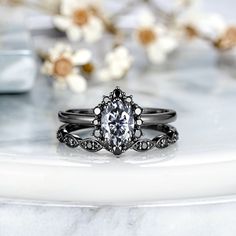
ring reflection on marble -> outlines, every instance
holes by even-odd
[[[102,102],[91,111],[91,109],[79,109],[69,110],[65,112],[59,112],[59,120],[68,124],[61,126],[58,131],[57,136],[58,140],[65,143],[70,147],[75,147],[79,146],[89,151],[95,152],[104,148],[116,155],[119,155],[127,150],[131,148],[137,151],[146,151],[152,149],[153,147],[162,148],[174,143],[178,140],[178,132],[174,127],[166,124],[176,119],[176,112],[168,109],[150,108],[142,108],[134,102],[132,96],[128,96],[118,87],[112,91],[109,96],[104,96]],[[95,139],[89,138],[83,139],[77,134],[72,133],[93,126],[93,135]],[[143,134],[141,129],[151,129],[162,133],[152,139],[139,139]]]

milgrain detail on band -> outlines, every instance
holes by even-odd
[[[146,127],[144,128],[154,130],[163,133],[151,139],[146,138],[137,140],[130,143],[127,147],[139,152],[142,152],[150,150],[156,147],[160,149],[165,148],[172,144],[173,144],[177,141],[179,136],[177,130],[173,126],[167,125],[157,125],[153,126]],[[89,128],[89,127],[82,126],[70,124],[65,124],[60,127],[57,133],[57,137],[60,142],[65,143],[68,147],[75,148],[79,146],[84,149],[91,152],[95,152],[99,151],[103,149],[109,150],[104,142],[96,140],[91,138],[87,138],[83,139],[77,134],[70,133],[70,132],[79,131]]]

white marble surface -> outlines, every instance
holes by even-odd
[[[236,118],[236,112],[232,109],[236,101],[236,81],[216,63],[219,58],[208,48],[198,44],[190,46],[186,53],[176,54],[166,68],[162,68],[158,71],[152,67],[140,74],[140,70],[134,70],[128,75],[127,80],[101,85],[93,85],[82,95],[74,95],[70,93],[59,91],[53,91],[48,84],[48,79],[40,76],[31,94],[17,95],[6,95],[1,97],[0,106],[2,113],[0,117],[0,127],[2,134],[0,138],[0,196],[5,198],[42,201],[103,205],[143,204],[152,203],[156,204],[189,200],[196,201],[207,198],[233,198],[236,194],[236,148],[235,141],[236,135],[234,125]],[[55,135],[59,125],[57,118],[57,112],[68,108],[79,107],[94,107],[100,100],[102,96],[112,90],[118,84],[129,94],[133,94],[136,102],[143,106],[166,107],[174,109],[178,112],[178,119],[175,123],[180,133],[180,139],[178,143],[163,150],[152,150],[146,153],[127,152],[118,159],[108,152],[90,153],[80,149],[71,149],[63,145],[58,144]],[[222,63],[227,66],[224,59]]]
[[[184,236],[235,236],[236,232],[236,219],[235,215],[236,209],[236,202],[229,204],[220,204],[180,207],[134,208],[75,208],[33,206],[5,204],[0,204],[0,235],[3,236],[87,236],[119,236],[123,235],[128,236]]]

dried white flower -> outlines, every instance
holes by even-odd
[[[196,5],[199,1],[200,0],[175,0],[175,5],[176,3],[177,7],[192,7]]]
[[[98,71],[97,74],[98,78],[103,81],[106,81],[114,79],[119,79],[123,78],[130,68],[133,60],[127,48],[123,46],[119,46],[115,48],[105,56],[105,62],[106,66]]]
[[[233,48],[236,47],[236,27],[234,26],[228,26],[223,34],[219,36],[219,38],[213,42],[213,45],[217,48],[221,50],[228,50]]]
[[[99,10],[99,6],[94,3],[96,2],[89,0],[62,0],[60,11],[60,15],[54,16],[53,21],[56,27],[60,30],[66,32],[68,38],[72,41],[77,41],[83,38],[87,42],[94,42],[100,39],[104,31],[104,26],[102,21],[96,14]]]
[[[163,26],[156,24],[155,19],[155,17],[149,12],[144,12],[140,17],[139,24],[136,30],[135,35],[136,40],[137,40],[142,47],[144,47],[147,53],[148,57],[151,62],[155,64],[159,64],[165,61],[168,54],[174,50],[178,45],[177,37],[172,34],[173,33],[168,32],[166,28]]]
[[[49,50],[48,56],[44,63],[42,67],[42,72],[47,75],[51,76],[56,79],[55,83],[55,87],[60,88],[67,86],[73,91],[77,92],[81,92],[85,90],[87,86],[87,82],[85,78],[79,75],[77,66],[81,66],[86,64],[90,62],[91,58],[91,52],[86,49],[82,49],[74,51],[72,49],[69,45],[61,43],[57,43],[54,47]]]
[[[209,38],[207,39],[214,40],[216,39],[225,32],[226,28],[226,24],[224,20],[221,15],[212,13],[202,13],[195,11],[190,11],[185,14],[184,14],[178,19],[178,23],[180,26],[189,27],[193,29],[196,33],[202,37]]]

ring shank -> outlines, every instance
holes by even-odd
[[[97,139],[92,137],[88,137],[82,138],[78,132],[91,127],[85,125],[71,124],[63,124],[59,129],[57,133],[57,139],[62,143],[64,143],[71,148],[75,148],[79,146],[84,149],[91,152],[96,152],[104,148],[116,155],[119,155],[123,152],[114,152],[107,144],[105,140],[101,139]],[[123,150],[125,151],[131,148],[136,151],[141,152],[147,151],[155,147],[160,148],[167,148],[170,144],[174,144],[178,139],[178,132],[173,126],[164,124],[160,124],[156,125],[145,126],[144,129],[149,129],[154,130],[160,132],[153,138],[149,138],[145,137],[144,139],[133,139],[125,146]]]
[[[146,126],[160,124],[167,124],[175,121],[177,117],[177,115],[175,111],[170,109],[154,108],[143,108],[143,113],[142,111],[141,117],[143,121],[143,126]],[[59,120],[64,123],[68,123],[84,125],[93,126],[93,121],[95,117],[95,114],[93,113],[93,109],[71,109],[64,112],[60,111],[58,114]]]

